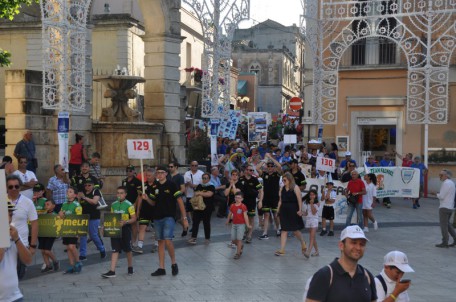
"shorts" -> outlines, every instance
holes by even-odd
[[[256,200],[252,200],[254,201],[244,199],[243,203],[246,205],[247,209],[247,215],[250,217],[254,217],[256,214]]]
[[[149,225],[149,223],[153,221],[153,208],[150,204],[143,200],[141,206],[140,212],[139,219],[138,218],[139,225]]]
[[[242,240],[245,233],[246,227],[246,225],[244,224],[232,224],[231,233],[231,240]]]
[[[175,221],[174,217],[167,217],[160,219],[156,219],[154,220],[154,224],[156,239],[159,240],[172,240],[174,237],[174,233]]]
[[[52,250],[53,245],[56,238],[52,237],[38,237],[38,249],[43,250]]]
[[[185,211],[188,212],[193,212],[193,208],[190,202],[191,197],[186,197],[185,200],[184,204],[185,206]]]
[[[278,206],[278,200],[275,201],[263,199],[262,205],[263,205],[262,209],[260,210],[264,213],[269,213],[270,211],[275,212],[277,212]]]
[[[71,244],[76,245],[78,241],[78,238],[76,237],[63,237],[62,239],[62,243],[65,245],[69,245]]]
[[[131,240],[131,235],[132,237],[131,230],[131,226],[127,225],[129,226],[126,226],[122,227],[122,237],[120,238],[111,238],[111,244],[113,253],[114,252],[118,252],[122,251],[127,252],[127,253],[132,251]]]
[[[318,228],[318,219],[317,219],[313,217],[311,218],[306,218],[305,224],[305,228],[311,229],[309,228]]]
[[[334,220],[335,213],[334,211],[334,207],[332,206],[325,206],[327,205],[323,206],[322,217],[324,219],[330,220]]]

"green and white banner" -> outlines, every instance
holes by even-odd
[[[83,236],[87,235],[88,231],[88,225],[89,215],[85,214],[81,215],[66,215],[65,219],[61,219],[58,215],[52,214],[43,214],[38,216],[38,222],[39,228],[38,237],[74,237]]]

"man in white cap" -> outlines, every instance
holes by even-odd
[[[406,302],[410,301],[407,291],[411,283],[409,279],[402,279],[404,273],[415,272],[408,263],[408,259],[405,253],[398,251],[391,251],[384,256],[384,267],[380,274],[375,277],[375,282],[377,293],[377,301],[392,302]]]
[[[345,228],[342,232],[338,246],[341,252],[341,257],[334,260],[333,262],[316,272],[307,283],[306,290],[307,292],[304,297],[306,302],[316,302],[320,301],[333,302],[367,302],[376,301],[377,297],[376,288],[373,275],[369,271],[357,263],[363,257],[366,246],[368,240],[360,226],[354,225]]]
[[[357,164],[355,160],[351,158],[352,155],[350,151],[346,151],[348,152],[345,152],[345,158],[340,164],[339,168],[342,170],[346,169],[348,163],[353,163],[357,168]]]

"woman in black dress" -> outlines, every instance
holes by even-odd
[[[299,186],[297,186],[291,173],[288,172],[283,175],[282,181],[284,185],[280,190],[279,197],[278,210],[281,226],[281,248],[275,252],[276,257],[285,255],[285,248],[288,232],[293,232],[296,238],[300,241],[302,253],[304,254],[307,250],[306,243],[302,237],[300,230],[304,228],[304,224],[302,218],[302,205],[301,192]]]

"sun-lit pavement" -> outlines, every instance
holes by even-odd
[[[121,258],[116,272],[118,277],[111,279],[102,279],[100,275],[109,269],[109,256],[101,262],[99,254],[90,243],[91,253],[84,265],[81,275],[64,275],[60,272],[43,274],[39,272],[42,261],[41,255],[35,256],[35,265],[29,267],[26,278],[20,285],[27,301],[189,301],[302,301],[302,295],[305,282],[316,270],[332,261],[339,253],[337,247],[341,226],[338,226],[335,237],[316,237],[321,255],[307,260],[302,256],[297,241],[293,238],[289,238],[286,256],[278,257],[273,254],[279,245],[279,239],[270,233],[270,239],[262,241],[257,239],[258,231],[252,244],[246,245],[241,259],[233,260],[234,250],[227,247],[229,228],[225,226],[225,219],[213,217],[212,221],[213,227],[212,243],[205,245],[202,236],[196,246],[189,246],[180,236],[181,228],[177,226],[175,240],[177,259],[180,271],[178,276],[171,276],[169,258],[166,258],[167,276],[151,277],[158,264],[158,255],[150,253],[151,245],[146,245],[144,255],[135,255],[134,260],[135,275],[127,276],[126,260]],[[380,206],[373,210],[380,227],[378,231],[371,230],[367,235],[370,240],[365,254],[360,263],[367,268],[375,275],[381,270],[383,257],[388,251],[398,249],[408,254],[410,265],[417,271],[408,275],[412,282],[409,292],[412,301],[455,301],[456,259],[456,248],[443,249],[434,247],[435,243],[440,243],[440,229],[438,225],[438,201],[434,199],[425,199],[421,201],[421,208],[416,210],[412,209],[411,202],[393,198],[393,206],[390,210]],[[66,259],[61,241],[56,241],[54,249],[59,259]],[[66,261],[61,260],[62,271],[67,265]],[[150,232],[146,237],[146,244],[150,243]],[[199,237],[204,235],[201,224]],[[305,230],[304,235],[308,242],[308,234]],[[110,246],[109,239],[105,239],[105,243]]]

